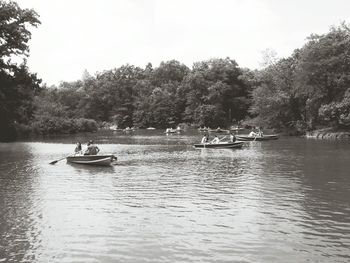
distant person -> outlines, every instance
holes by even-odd
[[[82,146],[80,142],[78,142],[76,143],[75,154],[80,154],[82,150]]]
[[[251,137],[256,137],[258,135],[255,131],[254,133],[254,129],[252,127],[251,131],[248,136]]]
[[[84,151],[84,155],[97,155],[100,150],[94,143],[92,140],[90,140],[87,145],[87,148],[85,152]]]
[[[213,144],[218,144],[220,141],[218,137],[217,136],[216,134],[214,138],[212,141]]]
[[[259,137],[263,137],[263,133],[259,127],[258,132],[259,133],[257,133]]]
[[[234,133],[232,132],[231,131],[229,137],[230,135],[230,142],[235,142],[236,141],[236,137]]]
[[[210,142],[209,141],[209,136],[206,134],[205,134],[202,139],[201,142],[202,144]]]

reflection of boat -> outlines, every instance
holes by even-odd
[[[239,135],[236,135],[236,137],[238,140],[245,141],[261,141],[270,140],[274,140],[278,139],[278,135],[276,134],[272,135],[268,135],[258,136]]]
[[[243,142],[242,142],[236,141],[238,142],[221,142],[214,144],[216,143],[208,143],[204,144],[202,143],[198,144],[194,144],[194,147],[197,148],[211,148],[222,149],[226,149],[241,148],[243,146]]]
[[[92,165],[109,166],[115,160],[117,160],[117,157],[113,155],[76,155],[74,156],[70,156],[66,158],[68,163],[83,164]]]

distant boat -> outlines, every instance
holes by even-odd
[[[155,130],[157,128],[152,127],[148,127],[147,130]]]
[[[112,125],[114,126],[110,126],[109,129],[113,131],[122,131],[124,130],[117,127],[119,126],[115,125]]]
[[[210,143],[206,143],[194,144],[194,147],[197,148],[206,148],[223,149],[229,149],[240,148],[243,146],[243,142],[242,142],[236,141],[238,142],[228,142]]]
[[[278,134],[275,134],[271,135],[256,136],[242,135],[236,135],[237,140],[246,141],[260,141],[271,140],[275,140],[279,138],[279,136]]]
[[[231,131],[235,131],[244,130],[244,128],[232,126],[230,128]]]
[[[218,133],[220,133],[227,132],[228,134],[229,130],[226,130],[219,128],[215,129],[210,129],[209,132]]]
[[[205,127],[204,128],[200,128],[202,127],[198,128],[198,131],[208,131],[210,129]]]
[[[168,127],[164,133],[168,134],[171,133],[180,133],[181,131],[181,130],[169,128]]]
[[[114,161],[117,160],[117,157],[113,155],[77,155],[73,156],[70,156],[65,159],[67,159],[67,163],[82,164],[89,165],[108,166]]]
[[[128,127],[124,129],[123,128],[123,132],[131,132],[135,130],[136,129]]]

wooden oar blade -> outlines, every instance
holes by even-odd
[[[59,161],[56,160],[51,162],[48,164],[52,164],[52,165],[57,163]]]

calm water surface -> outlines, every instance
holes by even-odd
[[[276,141],[247,143],[242,150],[194,149],[191,145],[202,137],[197,132],[168,136],[159,131],[137,131],[131,134],[120,134],[107,131],[87,136],[61,137],[28,142],[0,143],[0,262],[241,262],[350,262],[350,141],[324,141],[299,138],[282,138]],[[49,162],[63,157],[73,151],[75,141],[80,140],[84,142],[94,138],[104,153],[115,153],[118,157],[118,164],[111,167],[91,167],[67,164],[64,160],[52,166]]]

